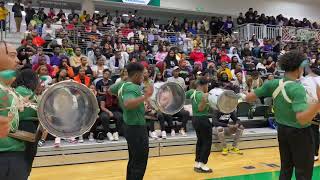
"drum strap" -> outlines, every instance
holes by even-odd
[[[191,96],[191,100],[192,99],[197,103],[196,97],[197,91],[195,90]]]
[[[281,91],[283,98],[284,96],[284,98],[288,103],[292,103],[291,99],[288,96],[285,90],[285,85],[291,83],[293,83],[293,81],[288,81],[284,82],[282,78],[279,82],[279,84],[275,91],[274,91],[272,95],[273,99],[275,99],[279,94]]]
[[[132,82],[126,82],[122,84],[118,91],[118,97],[121,97],[123,100],[122,92],[123,94],[123,89],[126,84],[130,84]]]

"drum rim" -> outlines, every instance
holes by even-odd
[[[222,106],[218,104],[220,103],[218,103],[217,104],[217,109],[218,107],[219,111],[223,112],[222,113],[229,114],[236,110],[237,108],[237,106],[234,107],[231,112],[229,112],[223,111],[225,112],[222,111],[220,107]],[[224,90],[222,94],[221,95],[226,93],[231,92],[235,94],[236,96],[236,93],[234,91],[226,89],[218,88]],[[219,96],[217,100],[217,102],[218,102],[219,102],[222,97],[223,96]]]
[[[38,113],[39,122],[43,128],[47,130],[49,134],[50,134],[56,137],[63,138],[68,138],[77,137],[82,135],[89,131],[93,126],[98,117],[99,111],[99,106],[96,98],[92,91],[86,86],[82,84],[76,82],[72,80],[65,80],[67,81],[62,81],[54,84],[44,91],[40,100],[38,104],[38,108],[37,115]],[[83,130],[83,133],[74,134],[73,136],[66,135],[62,135],[58,133],[55,133],[59,131],[56,131],[52,132],[52,131],[47,125],[46,121],[47,119],[44,114],[45,109],[44,108],[45,103],[49,94],[51,94],[56,88],[54,87],[62,87],[60,86],[64,86],[71,87],[69,86],[75,87],[79,87],[77,88],[81,90],[86,94],[87,94],[91,103],[92,114],[90,118],[90,122],[91,122],[89,126]],[[43,112],[40,111],[42,110]],[[67,133],[70,134],[72,133]]]

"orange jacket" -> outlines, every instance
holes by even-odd
[[[74,73],[73,68],[68,66],[67,69],[67,73],[68,77],[73,78],[74,77]],[[57,65],[54,69],[53,74],[55,76],[57,76],[57,74],[60,70],[60,69]]]
[[[88,88],[89,87],[91,82],[90,83],[91,80],[89,79],[91,78],[85,75],[85,84]],[[82,84],[82,83],[80,79],[80,75],[78,75],[74,77],[74,80],[79,83]]]

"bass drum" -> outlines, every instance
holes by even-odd
[[[239,96],[237,94],[230,90],[227,90],[219,88],[215,88],[210,91],[208,96],[208,100],[210,107],[223,113],[228,114],[236,110],[238,103]]]
[[[154,86],[154,90],[153,94],[150,99],[150,103],[152,107],[156,110],[169,115],[173,115],[177,113],[184,107],[185,101],[185,92],[183,88],[178,84],[173,82],[168,82],[164,83],[155,83]]]
[[[90,89],[83,85],[72,81],[64,81],[55,84],[48,88],[43,94],[38,105],[38,115],[40,123],[44,129],[45,129],[51,134],[57,137],[64,138],[78,137],[89,131],[94,124],[98,116],[99,108],[97,100],[95,96]]]

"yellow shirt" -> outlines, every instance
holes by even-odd
[[[4,7],[5,8],[0,8],[0,20],[6,20],[7,14],[8,16],[8,10]]]

